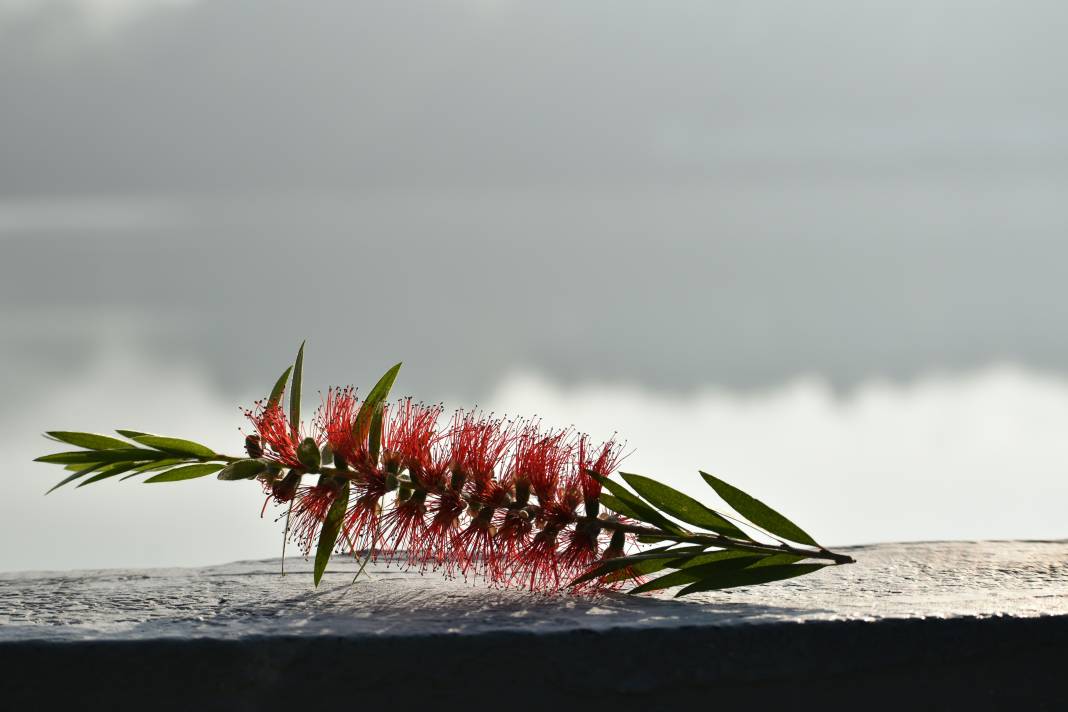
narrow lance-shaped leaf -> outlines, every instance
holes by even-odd
[[[50,431],[46,434],[56,440],[92,450],[119,449],[130,448],[130,443],[112,437],[90,433],[62,431]]]
[[[397,363],[384,374],[370,391],[361,406],[353,427],[353,432],[359,443],[366,434],[368,438],[369,453],[372,459],[376,461],[380,450],[383,406],[403,363]]]
[[[134,462],[125,462],[121,463],[114,463],[104,468],[96,474],[80,483],[76,486],[79,488],[101,480],[116,476],[137,467],[138,463]]]
[[[175,465],[188,462],[188,460],[182,459],[166,459],[164,460],[156,461],[141,465],[135,468],[127,474],[120,478],[121,482],[141,474],[157,470],[169,468]]]
[[[368,434],[368,451],[371,462],[377,463],[380,455],[384,412],[384,408],[380,403],[374,410],[370,423]]]
[[[267,409],[273,408],[279,404],[283,392],[288,378],[292,370],[292,366],[288,366],[276,382],[269,395],[267,402]]]
[[[293,367],[291,388],[289,396],[290,402],[290,424],[292,436],[295,441],[299,437],[302,381],[303,358],[305,343],[303,341],[300,347]]]
[[[647,544],[654,544],[669,540],[664,537],[652,535],[640,534],[642,535],[637,535],[636,539],[638,543]],[[604,494],[599,497],[603,500]],[[618,511],[617,509],[612,511]]]
[[[576,586],[621,569],[642,564],[648,561],[663,559],[665,562],[685,554],[687,550],[677,549],[670,549],[675,545],[670,543],[667,547],[663,547],[659,549],[651,549],[644,551],[640,554],[633,554],[629,556],[618,556],[598,561],[598,564],[567,585]]]
[[[615,513],[640,521],[641,518],[638,512],[630,507],[623,501],[606,492],[602,492],[599,496],[600,503]],[[656,543],[665,539],[652,537],[639,537],[640,543]]]
[[[678,568],[695,561],[710,561],[709,557],[715,557],[723,552],[719,549],[709,552],[702,546],[690,546],[673,549],[669,553],[674,553],[676,557],[662,557],[638,562],[625,569],[609,574],[605,577],[606,581],[613,581],[624,580],[654,573],[666,568]]]
[[[767,505],[733,486],[713,476],[702,471],[701,475],[723,500],[750,522],[773,535],[782,537],[791,541],[815,547],[820,547],[813,538],[788,519]]]
[[[314,585],[318,586],[332,554],[348,505],[350,484],[347,480],[342,486],[328,511],[322,527],[317,547],[314,565]]]
[[[605,582],[616,582],[645,576],[662,570],[668,566],[670,559],[652,559],[633,564],[632,566],[612,572],[604,576]]]
[[[112,449],[96,451],[89,451],[85,450],[56,453],[35,458],[36,462],[55,464],[76,464],[109,463],[125,461],[142,461],[163,459],[167,456],[165,453],[154,450],[131,448],[126,449]]]
[[[194,457],[213,458],[216,454],[213,450],[201,444],[189,440],[153,435],[139,435],[132,438],[137,442],[170,454],[188,455]]]
[[[618,512],[673,533],[680,533],[682,529],[662,515],[628,490],[621,484],[591,471],[587,470],[590,475],[594,477],[620,501],[629,512]],[[604,503],[611,508],[610,500]]]
[[[86,467],[74,472],[49,489],[45,494],[49,494],[53,491],[81,477],[86,475],[103,466],[103,463],[93,463]]]
[[[825,567],[827,564],[794,564],[784,565],[755,566],[738,570],[720,572],[696,582],[684,588],[675,595],[679,597],[702,591],[715,590],[744,586],[757,585],[791,578],[811,573]]]
[[[742,539],[749,539],[748,535],[722,516],[698,501],[681,492],[650,478],[635,474],[620,472],[621,476],[634,490],[651,504],[667,514],[690,524],[730,537]]]
[[[218,480],[239,480],[248,479],[266,471],[268,467],[268,463],[260,459],[243,459],[230,463],[219,472],[217,476]]]
[[[180,481],[202,477],[215,473],[224,466],[220,463],[203,463],[179,467],[159,474],[145,480],[145,483],[159,483]]]
[[[666,562],[666,566],[677,570],[631,589],[628,593],[635,594],[648,592],[692,583],[708,577],[718,571],[729,569],[758,567],[768,565],[793,563],[802,558],[797,556],[762,555],[740,550],[721,550],[692,557],[685,560],[671,561]],[[731,561],[731,564],[721,564],[725,561]]]

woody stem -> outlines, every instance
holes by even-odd
[[[632,524],[611,520],[604,520],[587,517],[580,517],[579,522],[596,521],[602,528],[658,538],[675,542],[695,544],[767,554],[790,554],[806,558],[827,560],[839,565],[844,564],[855,563],[854,559],[847,555],[837,554],[822,548],[812,549],[795,547],[785,543],[779,545],[761,544],[757,542],[741,540],[719,534],[683,533],[675,533],[653,527]]]
[[[855,563],[854,559],[847,555],[834,553],[824,548],[814,548],[796,547],[786,543],[773,545],[735,538],[713,533],[676,532],[649,526],[632,524],[612,519],[602,519],[595,517],[581,516],[576,519],[580,523],[594,523],[604,529],[648,536],[670,541],[765,554],[788,554],[804,558],[826,560],[838,565]],[[358,481],[364,479],[361,474],[352,470],[343,470],[333,467],[321,467],[318,474]],[[470,504],[470,499],[462,492],[461,497]],[[410,484],[408,478],[401,476],[400,481]]]

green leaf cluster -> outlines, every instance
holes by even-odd
[[[130,430],[115,431],[130,441],[122,440],[109,436],[92,433],[65,431],[49,431],[45,436],[55,441],[73,445],[82,449],[50,454],[37,458],[37,462],[65,465],[72,472],[47,491],[49,493],[69,483],[81,480],[76,487],[81,487],[126,473],[123,479],[150,472],[163,471],[146,479],[146,483],[169,482],[196,478],[212,474],[224,467],[223,458],[206,446],[190,440],[161,436]]]
[[[606,559],[571,583],[575,586],[594,579],[613,581],[641,578],[666,570],[671,571],[634,587],[630,593],[640,593],[682,586],[676,595],[682,596],[697,592],[752,585],[791,578],[813,572],[828,564],[801,562],[808,558],[784,542],[789,542],[822,549],[810,535],[770,506],[714,476],[701,472],[702,478],[738,516],[730,516],[716,511],[687,495],[651,478],[631,473],[619,473],[628,486],[591,472],[608,491],[601,494],[602,503],[616,513],[663,531],[663,536],[644,534],[640,538],[647,543],[670,542],[658,548],[633,555]],[[758,542],[739,524],[782,540],[781,551],[775,545]],[[710,533],[692,532],[681,527],[676,520]]]

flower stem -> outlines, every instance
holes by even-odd
[[[713,533],[673,532],[651,526],[628,523],[609,518],[604,519],[597,517],[579,516],[576,521],[580,523],[595,523],[604,529],[648,536],[670,541],[771,555],[776,554],[788,554],[804,558],[829,561],[836,565],[856,563],[854,559],[847,555],[835,553],[821,547],[817,548],[799,547],[783,543],[777,545],[765,544],[749,540],[744,540]],[[365,477],[355,470],[323,467],[318,470],[320,474],[343,478],[359,482]],[[401,476],[399,480],[407,484],[411,484],[407,477]],[[462,494],[464,500],[468,500],[466,494]]]
[[[638,535],[644,535],[677,542],[709,546],[768,554],[790,554],[806,558],[828,560],[837,565],[856,563],[849,555],[837,554],[822,548],[815,549],[796,547],[783,543],[779,545],[761,544],[757,542],[741,540],[718,534],[687,533],[679,534],[648,526],[631,524],[609,519],[595,519],[598,525],[606,529],[622,531]],[[579,522],[594,521],[588,517],[579,517]]]

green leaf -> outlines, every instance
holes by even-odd
[[[754,564],[750,568],[757,568],[765,566],[792,564],[803,560],[808,557],[790,554],[776,554],[767,556]]]
[[[368,437],[368,451],[372,461],[377,461],[380,452],[383,409],[384,404],[402,365],[400,361],[384,373],[368,394],[360,408],[353,428],[353,432],[358,442],[363,439],[365,432]]]
[[[118,475],[137,467],[137,462],[122,462],[109,465],[100,470],[97,474],[85,480],[77,485],[78,488],[85,486],[92,483]]]
[[[140,436],[145,435],[149,435],[149,433],[145,433],[140,431],[128,430],[117,429],[116,432],[123,436],[131,439]]]
[[[168,468],[188,461],[184,459],[165,459],[138,466],[128,474],[120,478],[120,481],[124,481],[137,475],[157,470]]]
[[[692,525],[730,537],[745,539],[750,539],[745,533],[721,515],[689,496],[673,488],[647,477],[635,474],[620,472],[621,476],[634,490],[651,504],[667,514]]]
[[[286,382],[292,370],[292,366],[289,366],[281,375],[272,389],[267,402],[267,408],[269,409],[275,407],[280,402],[282,394],[284,390]]]
[[[623,581],[628,579],[651,574],[668,567],[671,560],[663,558],[658,558],[638,562],[629,567],[610,573],[605,576],[605,581],[610,582]]]
[[[201,464],[194,464],[175,468],[149,478],[144,483],[150,483],[173,482],[203,477],[209,475],[223,468],[223,464],[219,463],[205,463]]]
[[[647,544],[653,544],[660,543],[668,540],[663,537],[651,535],[644,535],[637,535],[636,539],[638,543]],[[603,493],[599,498],[602,499],[602,503],[608,505],[603,501],[604,495]]]
[[[682,560],[665,562],[665,567],[676,568],[677,570],[647,582],[628,591],[628,593],[635,594],[648,592],[695,582],[716,571],[708,566],[723,561],[733,561],[732,568],[745,567],[761,559],[761,555],[750,552],[735,550],[721,550],[702,554]]]
[[[318,586],[331,556],[348,506],[350,483],[346,480],[330,507],[324,521],[318,542],[314,565],[314,585]]]
[[[267,462],[261,459],[243,459],[231,463],[225,466],[218,474],[217,478],[221,480],[241,480],[251,478],[267,470],[268,466]]]
[[[368,433],[368,451],[371,462],[377,463],[380,455],[383,423],[384,408],[380,405],[376,407],[372,416]]]
[[[152,435],[139,435],[132,438],[137,442],[167,453],[206,458],[214,458],[216,454],[213,450],[201,444],[191,441],[182,439]]]
[[[125,449],[130,448],[130,443],[111,437],[97,434],[77,432],[59,431],[50,431],[46,434],[57,440],[80,447],[92,450],[117,449]]]
[[[701,566],[725,558],[733,558],[739,556],[754,556],[763,557],[752,566],[759,566],[768,563],[777,564],[794,563],[806,557],[786,554],[760,554],[756,552],[741,550],[721,550],[698,555],[688,559],[668,562],[669,568],[683,569]],[[733,556],[721,556],[727,551]]]
[[[289,396],[290,404],[290,424],[292,435],[295,441],[299,435],[301,400],[303,358],[305,343],[303,341],[300,347],[293,367],[291,388]]]
[[[131,448],[122,450],[112,449],[97,451],[89,451],[83,450],[58,453],[47,455],[37,458],[33,461],[54,464],[75,464],[108,463],[126,461],[141,461],[161,459],[165,454],[153,450]]]
[[[792,564],[784,565],[753,566],[745,569],[718,572],[684,588],[675,595],[679,597],[702,591],[717,590],[735,587],[757,585],[791,578],[811,573],[825,567],[827,564]]]
[[[771,534],[802,544],[819,547],[816,541],[792,522],[769,506],[727,483],[702,471],[701,475],[723,500],[750,522]]]
[[[101,463],[94,463],[75,472],[62,480],[48,490],[45,494],[49,494],[60,487],[81,477],[88,474],[102,466]]]
[[[603,492],[599,495],[600,503],[615,513],[640,521],[640,515],[634,510],[629,507],[626,503],[610,494]],[[662,540],[646,535],[644,543],[654,543]]]
[[[677,570],[641,585],[627,592],[634,594],[647,592],[696,582],[723,571],[741,568],[752,569],[770,566],[794,564],[806,557],[789,554],[775,554],[767,555],[741,550],[719,550],[677,560],[665,562],[665,566]]]
[[[644,562],[656,560],[665,560],[665,566],[667,561],[674,559],[689,551],[700,551],[702,547],[695,547],[671,549],[676,545],[672,544],[661,548],[648,550],[639,554],[621,557],[615,557],[601,561],[593,568],[570,582],[569,586],[573,586],[634,565],[638,565]]]
[[[605,502],[603,494],[601,498],[607,506],[624,515],[658,527],[666,531],[677,533],[682,533],[682,529],[662,515],[628,490],[621,484],[591,471],[586,471],[595,478],[614,495],[614,499]],[[621,503],[629,512],[623,512],[615,509],[609,502]]]

